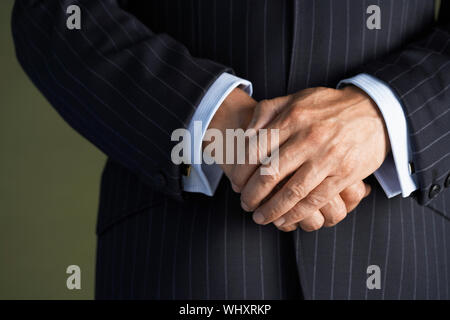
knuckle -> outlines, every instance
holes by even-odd
[[[322,144],[326,139],[327,131],[324,127],[323,125],[317,124],[318,125],[313,125],[310,129],[308,137],[308,139],[311,143],[316,145],[318,144]]]
[[[349,176],[353,173],[354,169],[354,166],[351,164],[347,162],[343,162],[341,165],[340,170],[342,175],[345,176]]]
[[[302,119],[305,118],[307,110],[306,112],[306,110],[302,104],[301,101],[297,101],[293,102],[290,109],[288,113],[289,115],[288,119],[292,120],[293,121],[297,121]]]
[[[306,195],[306,190],[303,184],[299,183],[295,184],[292,184],[286,188],[285,196],[286,200],[291,202],[296,201],[298,201],[304,198],[307,194]]]
[[[364,197],[365,193],[366,192],[364,183],[360,183],[356,189],[356,194],[357,202],[361,201]]]
[[[356,190],[350,192],[349,194],[349,198],[352,203],[355,203],[359,201],[359,200],[362,196],[360,194],[359,190],[356,189]]]
[[[289,220],[293,222],[297,222],[302,221],[305,217],[305,213],[303,209],[300,206],[296,206],[290,210],[289,215]]]
[[[329,156],[335,159],[339,159],[340,160],[344,159],[347,153],[347,151],[343,145],[338,143],[330,147],[330,149],[328,153]],[[345,164],[346,163],[342,164],[345,165]]]
[[[268,220],[269,222],[274,220],[279,217],[279,212],[278,207],[274,206],[269,208],[263,213],[263,214],[267,222]]]
[[[350,193],[348,199],[349,197],[349,201],[352,205],[353,204],[360,203],[358,202],[362,199],[362,195],[360,195],[359,191],[355,191]]]
[[[258,104],[257,107],[262,111],[269,109],[273,108],[272,107],[272,102],[269,100],[267,99],[263,99],[265,100],[261,100]]]
[[[326,199],[325,195],[323,195],[319,193],[311,193],[313,194],[309,194],[309,195],[306,199],[306,201],[310,206],[315,207],[321,207],[323,203],[324,203]]]
[[[351,187],[350,186],[346,193],[347,195],[347,202],[351,204],[356,204],[360,202],[363,198],[365,194],[365,188],[363,184],[359,184]]]
[[[327,226],[334,226],[336,225],[344,219],[346,215],[346,210],[341,208],[342,209],[338,209],[335,214],[333,214],[327,222]]]
[[[240,199],[242,203],[244,203],[249,210],[252,211],[256,208],[258,204],[258,200],[255,198],[255,194],[252,190],[248,190],[244,189],[241,193]]]
[[[294,225],[283,227],[279,227],[278,229],[283,232],[291,232],[296,230],[297,228],[297,227],[294,223]]]
[[[319,230],[323,225],[324,224],[323,220],[322,222],[318,221],[314,221],[307,224],[302,225],[302,229],[307,232],[311,232]]]

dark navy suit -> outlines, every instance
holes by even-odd
[[[334,299],[448,299],[450,287],[450,187],[450,2],[442,0],[440,20],[435,22],[435,3],[430,0],[322,0],[168,0],[162,1],[38,0],[16,0],[12,24],[18,59],[30,78],[67,122],[109,156],[102,178],[98,230],[96,298],[213,299],[277,299],[281,298]],[[186,126],[207,89],[225,71],[252,81],[256,100],[284,95],[313,86],[335,86],[342,79],[363,72],[382,80],[390,86],[400,100],[406,115],[419,189],[410,197],[388,199],[375,180],[369,177],[374,191],[341,224],[312,233],[303,232],[281,233],[272,226],[259,227],[240,209],[239,196],[232,191],[227,180],[223,179],[213,197],[182,192],[183,168],[172,163],[170,134],[175,129]],[[80,5],[82,15],[82,30],[68,30],[66,8],[72,4]],[[381,30],[366,29],[366,8],[373,4],[381,6]],[[381,270],[381,289],[369,290],[366,285],[368,265],[378,265]]]

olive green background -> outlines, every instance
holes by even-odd
[[[26,76],[16,60],[11,35],[10,22],[13,0],[0,0],[0,185],[0,299],[93,299],[95,255],[95,227],[100,175],[105,161],[105,156],[66,124],[51,107]],[[81,267],[81,290],[68,290],[66,286],[66,267],[73,264]]]
[[[16,60],[11,34],[10,23],[13,0],[0,0],[0,299],[93,299],[95,255],[95,228],[99,189],[99,180],[105,161],[105,156],[66,124],[29,80]],[[66,267],[73,264],[81,267],[81,290],[68,290],[66,286]]]

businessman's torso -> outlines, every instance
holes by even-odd
[[[359,66],[398,48],[430,27],[434,18],[434,1],[415,0],[401,1],[293,1],[262,0],[232,1],[130,1],[123,1],[123,7],[157,32],[165,32],[185,45],[194,56],[210,59],[232,67],[236,74],[253,82],[256,99],[270,98],[314,86],[335,86],[339,80],[355,73]],[[448,284],[438,284],[448,269],[439,250],[450,243],[449,222],[433,209],[448,215],[449,199],[444,198],[432,208],[418,206],[413,198],[403,199],[399,197],[388,200],[373,178],[374,192],[337,227],[313,233],[296,232],[291,234],[296,248],[299,271],[306,298],[436,298],[445,296]],[[212,243],[226,239],[229,248],[241,249],[244,237],[250,247],[258,244],[258,232],[264,232],[265,228],[257,229],[251,223],[251,217],[240,209],[239,196],[230,189],[227,181],[222,181],[213,198],[197,194],[186,194],[184,203],[174,202],[156,190],[150,189],[129,171],[117,163],[109,161],[104,171],[98,229],[100,234],[106,233],[119,222],[130,216],[144,213],[153,216],[151,228],[163,229],[165,235],[177,233],[178,214],[181,210],[186,223],[185,228],[212,228],[209,234]],[[383,280],[383,290],[368,290],[366,286],[368,265],[379,265],[388,274]],[[381,29],[367,29],[367,9],[370,4],[377,4],[381,10]],[[273,227],[267,225],[266,229],[273,233]]]

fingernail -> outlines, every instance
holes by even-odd
[[[278,219],[273,222],[276,227],[279,227],[285,223],[285,218],[282,217]]]
[[[232,188],[234,192],[239,193],[240,191],[239,187],[233,183],[232,184]]]
[[[257,211],[255,213],[254,211],[253,218],[254,222],[258,224],[263,224],[264,220],[265,222],[265,217],[260,213]]]
[[[250,210],[250,209],[245,203],[241,201],[241,206],[245,211],[249,212]]]

